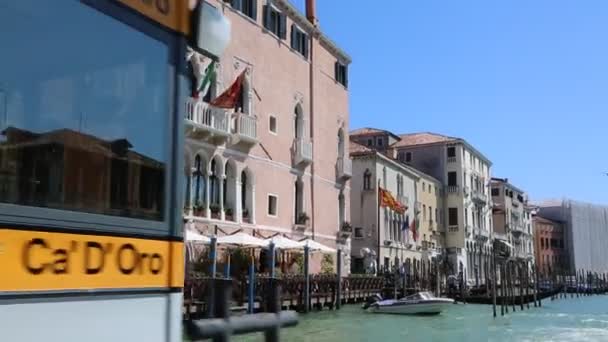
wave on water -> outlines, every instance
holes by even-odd
[[[608,341],[608,329],[602,328],[577,327],[569,328],[561,328],[555,327],[551,329],[539,329],[535,338],[542,338],[542,340],[561,342],[587,342]]]
[[[583,323],[595,323],[608,324],[608,320],[605,320],[593,318],[588,318],[590,319],[584,319],[580,321]]]

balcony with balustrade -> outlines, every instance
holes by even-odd
[[[189,98],[186,102],[186,112],[185,121],[186,135],[191,138],[204,140],[209,142],[218,143],[224,142],[231,136],[230,127],[230,114],[224,109],[213,106],[201,100],[193,98]]]
[[[338,157],[338,159],[336,165],[336,171],[337,179],[340,180],[347,180],[351,178],[352,176],[352,162],[350,158],[348,157]]]
[[[243,113],[233,113],[232,116],[232,130],[232,144],[241,144],[247,147],[251,147],[258,144],[257,127],[257,119],[255,116]]]
[[[480,227],[475,227],[474,230],[474,238],[477,240],[483,241],[487,241],[490,237],[490,233],[489,230],[484,229]]]
[[[471,196],[471,200],[475,203],[480,204],[486,204],[488,199],[486,194],[482,191],[478,189],[475,189],[470,192]]]
[[[460,187],[456,185],[448,185],[446,188],[446,192],[450,195],[456,195],[460,194]]]
[[[519,238],[520,237],[526,233],[525,229],[522,224],[516,223],[515,224],[511,224],[510,227],[511,234],[515,237]]]
[[[303,138],[297,138],[294,140],[293,151],[293,157],[295,166],[301,167],[305,167],[311,164],[313,160],[312,142],[307,139]]]

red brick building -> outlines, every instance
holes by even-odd
[[[534,232],[535,254],[536,262],[541,272],[568,271],[568,264],[567,251],[565,247],[564,229],[562,223],[550,220],[536,215],[533,219]]]

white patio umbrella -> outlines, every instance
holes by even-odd
[[[302,249],[303,248],[307,246],[311,252],[318,252],[330,254],[331,253],[336,253],[336,249],[331,248],[311,239],[308,239],[304,240],[299,242],[299,243]]]
[[[207,237],[195,231],[191,230],[186,230],[186,242],[209,244],[211,240]]]
[[[250,247],[248,248],[257,247],[266,247],[269,242],[252,236],[242,232],[234,234],[220,237],[217,240],[218,245],[229,245],[237,247]]]
[[[187,229],[185,233],[186,237],[185,238],[186,256],[187,260],[191,262],[195,262],[201,250],[203,248],[199,245],[210,244],[211,239],[191,229]]]
[[[298,242],[279,235],[264,240],[267,241],[268,245],[269,245],[271,241],[274,245],[275,249],[284,250],[282,251],[291,250],[300,250],[304,247]]]

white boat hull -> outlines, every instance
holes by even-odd
[[[444,298],[430,301],[417,303],[411,302],[388,300],[378,302],[371,304],[368,310],[375,313],[398,314],[439,314],[449,308],[453,304],[453,300],[449,299],[442,299]]]

